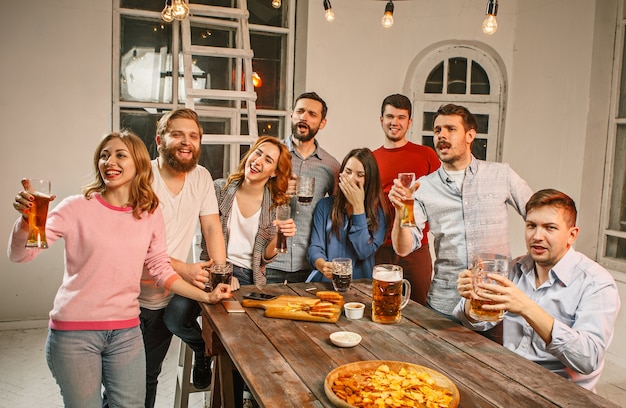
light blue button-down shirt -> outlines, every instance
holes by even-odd
[[[456,281],[459,273],[467,268],[475,254],[484,253],[494,253],[510,258],[508,213],[507,204],[524,217],[525,213],[525,205],[532,194],[530,187],[508,164],[482,161],[473,158],[466,171],[461,191],[442,166],[435,172],[419,178],[421,185],[414,195],[415,202],[414,211],[417,227],[411,229],[413,250],[419,248],[425,224],[429,223],[431,232],[434,236],[434,247],[436,258],[434,266],[434,275],[428,295],[428,303],[436,310],[449,316],[460,299],[456,286]]]
[[[506,348],[555,372],[590,390],[594,390],[604,366],[605,353],[613,337],[615,321],[620,308],[620,298],[614,279],[604,268],[584,255],[571,248],[550,271],[548,280],[536,289],[534,262],[528,254],[513,264],[509,278],[520,289],[550,315],[554,318],[551,342],[548,346],[526,321],[523,317],[512,313],[505,313],[503,325],[503,344]],[[454,310],[454,317],[460,320],[467,327],[481,331],[493,327],[496,323],[478,322],[472,325],[464,314],[465,299],[462,299]]]

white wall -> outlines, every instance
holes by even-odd
[[[10,230],[18,215],[12,207],[13,198],[21,188],[19,181],[22,177],[51,178],[53,190],[59,197],[79,193],[80,187],[90,180],[93,150],[100,138],[111,129],[111,31],[112,9],[110,1],[92,0],[22,0],[3,3],[0,18],[0,54],[2,58],[0,81],[0,109],[3,145],[0,154],[2,173],[0,180],[0,247],[6,248]],[[63,273],[63,244],[53,246],[32,263],[20,265],[9,262],[6,255],[0,256],[0,321],[46,318]]]
[[[422,50],[437,42],[456,40],[482,42],[494,50],[505,67],[507,87],[503,157],[535,189],[550,187],[559,188],[581,202],[581,236],[578,248],[594,258],[603,167],[610,79],[616,0],[510,0],[500,3],[498,33],[488,37],[480,31],[486,0],[436,0],[398,1],[395,5],[395,25],[385,30],[380,24],[385,2],[370,0],[344,0],[333,2],[337,19],[331,25],[324,20],[321,1],[309,1],[305,48],[296,49],[297,57],[306,54],[305,65],[298,75],[298,87],[318,92],[329,104],[328,126],[319,134],[320,144],[340,160],[351,148],[363,146],[375,148],[382,144],[383,135],[379,125],[380,103],[390,93],[402,92],[411,63]],[[1,91],[0,95],[4,145],[0,153],[3,175],[0,185],[0,203],[4,203],[0,223],[0,244],[6,248],[9,231],[17,215],[11,205],[22,177],[49,177],[59,197],[75,194],[90,177],[93,147],[111,127],[111,2],[99,0],[24,0],[5,4],[0,17]],[[46,318],[63,271],[62,245],[57,245],[28,265],[17,265],[0,256],[0,321]],[[521,219],[513,217],[511,236],[513,255],[524,252]]]

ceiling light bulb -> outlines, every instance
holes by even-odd
[[[498,25],[497,22],[496,17],[492,15],[488,15],[484,20],[482,24],[482,31],[486,34],[491,35],[495,33],[497,29]]]
[[[272,0],[272,8],[273,6],[276,10],[277,9],[281,7],[281,0]]]
[[[171,8],[171,13],[174,19],[181,20],[183,20],[188,16],[189,12],[189,8],[185,1],[183,0],[173,0],[173,2]]]
[[[164,8],[161,13],[161,17],[163,21],[168,22],[172,22],[173,20],[172,11],[171,7],[166,4]]]
[[[383,16],[381,22],[384,28],[389,28],[393,25],[394,21],[393,16],[394,6],[392,2],[392,0],[391,0],[386,4],[385,9],[385,11]]]
[[[487,15],[482,24],[482,31],[486,34],[491,35],[495,33],[498,26],[496,18],[498,9],[498,0],[488,0],[485,14]]]
[[[335,14],[333,10],[331,5],[330,0],[324,0],[323,5],[324,5],[325,13],[325,19],[329,22],[333,22],[335,19]]]

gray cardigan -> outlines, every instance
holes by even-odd
[[[272,222],[275,218],[275,209],[272,205],[271,194],[267,186],[264,191],[259,222],[259,227],[255,238],[254,249],[252,256],[252,261],[253,281],[255,285],[266,285],[266,280],[265,265],[275,259],[276,255],[267,260],[264,255],[267,247],[276,233],[276,228]],[[225,188],[226,183],[226,179],[219,179],[214,181],[215,190],[219,207],[219,215],[226,247],[229,239],[228,224],[236,191],[241,186],[241,181],[234,181]],[[206,245],[203,238],[201,259],[207,259]]]

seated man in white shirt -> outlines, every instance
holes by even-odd
[[[489,278],[501,284],[481,284],[475,290],[476,295],[491,302],[482,307],[486,310],[503,310],[507,312],[504,316],[503,345],[510,350],[543,366],[594,392],[604,365],[605,353],[612,340],[615,321],[620,308],[620,299],[614,279],[603,267],[572,248],[579,231],[575,223],[577,214],[574,201],[568,196],[556,190],[540,190],[532,196],[526,205],[526,219],[525,238],[528,254],[515,260],[509,271],[509,278],[489,273]],[[462,298],[452,314],[466,326],[478,331],[489,329],[496,323],[477,321],[469,317],[469,299],[473,296],[471,274],[468,270],[459,274],[457,288]]]

